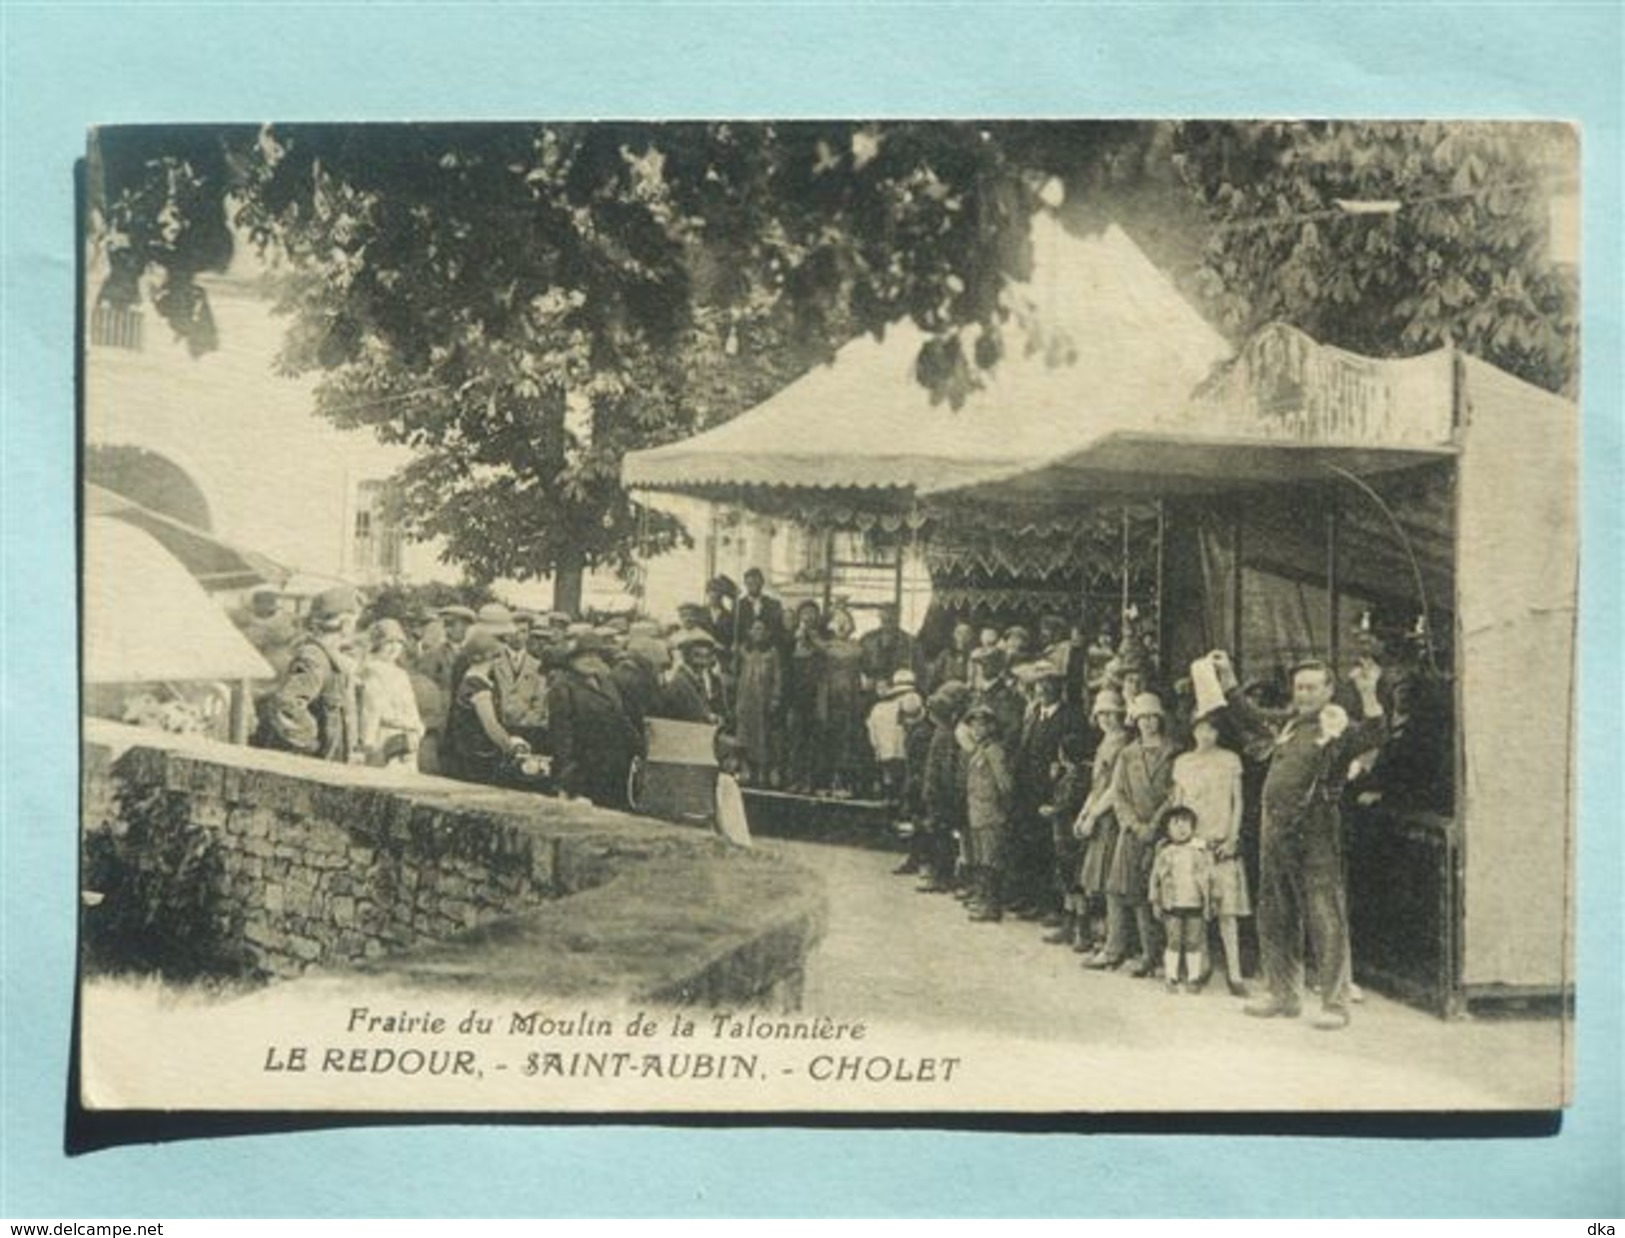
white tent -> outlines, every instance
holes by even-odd
[[[84,585],[83,676],[87,684],[141,683],[210,680],[235,681],[270,678],[273,670],[185,568],[154,536],[117,518],[102,516],[85,520],[83,578]]]
[[[910,489],[920,492],[964,485],[1032,466],[1094,439],[1101,431],[1183,411],[1191,391],[1232,350],[1123,231],[1113,224],[1096,236],[1073,237],[1049,214],[1033,220],[1034,270],[1030,283],[1010,287],[1006,300],[1018,315],[1006,326],[1007,356],[958,410],[932,400],[914,372],[925,334],[909,322],[891,325],[881,341],[865,335],[846,344],[829,365],[816,368],[766,401],[724,425],[676,443],[627,455],[622,478],[631,487],[725,497],[729,490],[769,487]],[[1029,337],[1046,345],[1030,355],[1024,346]]]

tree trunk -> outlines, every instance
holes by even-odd
[[[554,610],[576,617],[580,617],[583,591],[584,561],[580,555],[561,555],[555,566],[553,577],[554,586],[553,601]]]

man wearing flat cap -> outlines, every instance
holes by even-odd
[[[272,692],[264,698],[255,746],[293,752],[335,762],[347,763],[359,744],[359,723],[355,661],[346,647],[353,636],[360,609],[360,600],[353,587],[339,586],[320,593],[312,603],[307,631],[293,650],[286,673]]]
[[[454,670],[462,656],[462,648],[470,629],[476,621],[476,612],[467,606],[452,605],[441,608],[437,613],[445,634],[444,642],[424,652],[417,661],[417,670],[434,681],[448,701],[454,690]]]
[[[480,608],[478,615],[479,628],[496,637],[502,648],[490,667],[498,714],[505,729],[525,739],[535,751],[542,749],[548,722],[546,699],[547,681],[540,662],[527,651],[525,644],[527,631],[511,617],[506,607],[493,603]]]

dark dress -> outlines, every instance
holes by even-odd
[[[862,751],[866,743],[864,697],[861,686],[862,650],[858,643],[850,639],[834,638],[825,643],[818,697],[818,712],[825,762],[830,774],[851,789],[859,777]]]
[[[490,696],[493,711],[496,707],[496,688],[488,666],[480,664],[465,669],[457,683],[447,721],[445,744],[442,759],[445,771],[453,777],[468,781],[495,784],[506,780],[508,754],[491,740],[480,720],[475,703],[483,695]]]

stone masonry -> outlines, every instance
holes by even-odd
[[[522,792],[490,789],[416,774],[321,763],[306,758],[184,739],[101,721],[86,721],[83,764],[85,828],[118,831],[119,789],[163,793],[216,847],[226,909],[216,929],[265,978],[290,978],[315,970],[418,971],[412,959],[432,957],[438,973],[501,974],[509,988],[564,978],[575,991],[620,987],[673,1001],[751,1000],[793,1006],[804,956],[823,931],[823,899],[814,877],[771,857],[736,849],[706,832]],[[694,957],[656,946],[651,970],[648,916],[662,905],[696,927]],[[579,941],[594,939],[595,918],[607,947],[590,960],[590,976],[569,976],[550,955],[580,954]],[[733,906],[709,905],[733,887]]]

